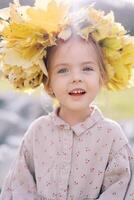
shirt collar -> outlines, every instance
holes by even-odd
[[[91,115],[87,117],[85,121],[79,123],[72,126],[70,125],[61,118],[58,115],[59,107],[55,108],[52,113],[49,114],[54,124],[55,125],[62,129],[73,130],[74,133],[78,136],[80,135],[88,129],[95,125],[98,121],[104,118],[100,110],[97,106],[93,105],[92,106],[92,111]]]

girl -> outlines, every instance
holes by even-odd
[[[42,199],[47,200],[87,200],[91,199],[108,200],[132,200],[134,192],[134,156],[126,138],[119,124],[109,119],[105,118],[99,109],[93,103],[102,86],[107,86],[108,82],[108,74],[106,66],[103,59],[103,53],[98,43],[94,39],[91,34],[88,34],[88,40],[84,39],[73,30],[73,34],[66,40],[58,39],[55,46],[47,48],[47,53],[45,61],[47,72],[47,76],[44,77],[43,81],[45,89],[51,96],[59,101],[59,106],[53,112],[46,116],[42,116],[33,122],[27,131],[22,141],[16,161],[13,164],[5,181],[1,196],[1,200],[38,200]]]

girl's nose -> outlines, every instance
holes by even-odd
[[[75,83],[78,82],[82,82],[82,80],[80,79],[75,79],[71,82]]]
[[[82,74],[78,71],[74,71],[76,72],[72,72],[72,82],[82,82],[83,78],[82,79]]]

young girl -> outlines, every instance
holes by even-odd
[[[46,116],[42,116],[33,122],[27,131],[22,141],[16,161],[13,164],[5,181],[1,196],[1,200],[67,200],[87,200],[91,199],[108,200],[132,200],[134,193],[134,156],[126,138],[119,124],[109,119],[105,118],[101,112],[93,103],[102,86],[108,87],[109,76],[107,66],[104,59],[106,54],[104,54],[98,42],[96,42],[92,35],[88,34],[87,40],[82,37],[73,29],[72,34],[65,40],[59,37],[56,41],[57,46],[48,47],[45,59],[46,68],[42,69],[45,74],[43,80],[44,86],[48,94],[59,101],[59,106],[53,110],[53,112]]]

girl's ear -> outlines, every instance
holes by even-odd
[[[55,95],[51,86],[48,86],[48,91],[50,95],[54,97]]]
[[[52,88],[51,87],[47,88],[49,89],[49,92],[52,96],[54,94]]]

